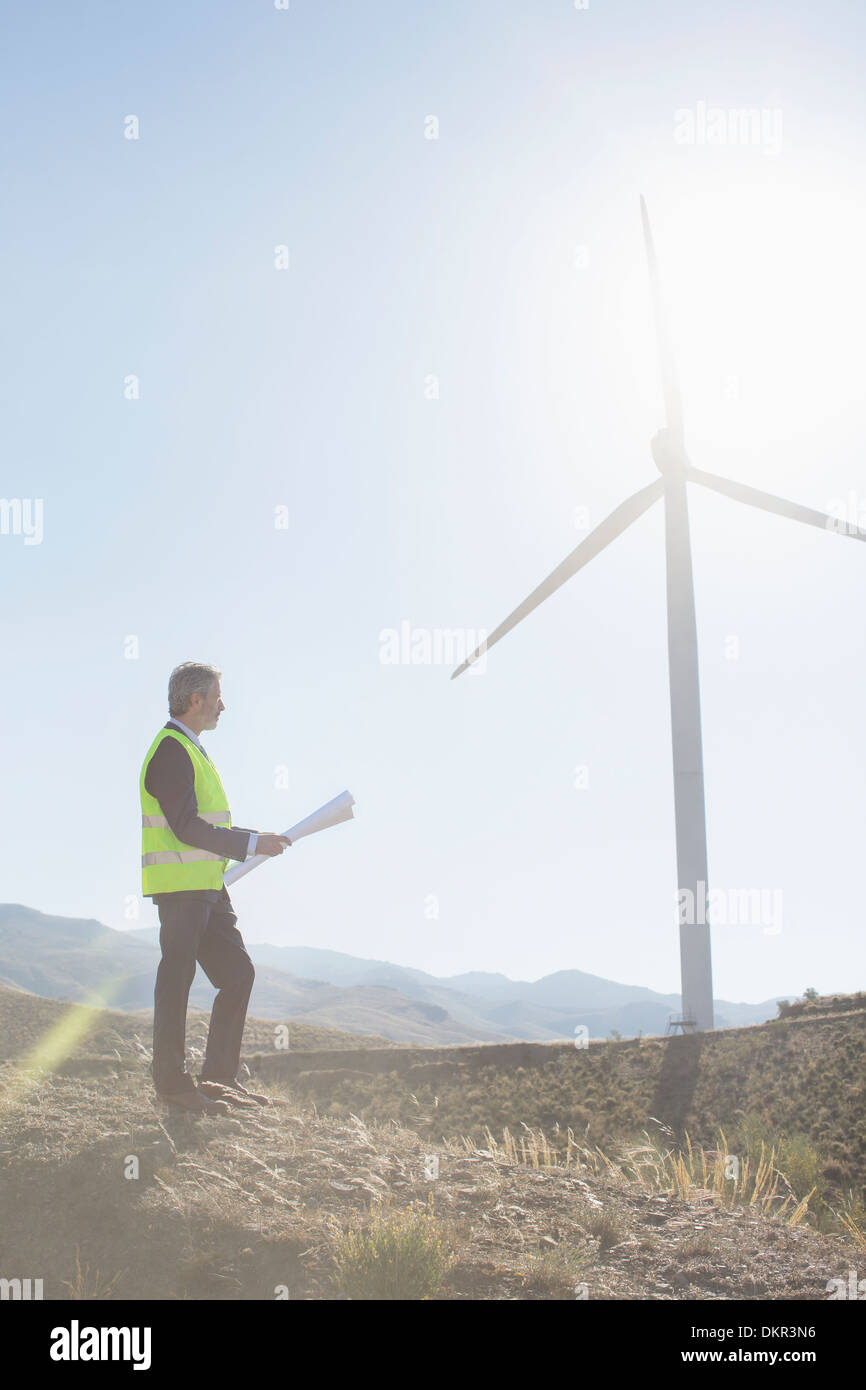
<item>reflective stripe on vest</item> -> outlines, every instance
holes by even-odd
[[[150,852],[142,855],[142,866],[149,866],[160,864],[191,863],[210,861],[217,861],[221,864],[227,862],[220,856],[211,852],[195,849],[190,849],[182,852],[167,851]]]
[[[199,810],[198,814],[200,818],[212,825],[230,827],[230,820],[227,812],[203,812]],[[168,828],[168,820],[162,815],[142,815],[141,822],[143,827],[152,828]]]
[[[178,839],[168,824],[158,800],[146,792],[145,781],[148,765],[163,739],[170,737],[181,743],[192,762],[198,816],[210,825],[230,828],[231,819],[227,798],[216,768],[196,745],[179,730],[162,728],[145,756],[140,775],[140,789],[142,832],[142,891],[145,896],[156,893],[197,890],[218,890],[222,885],[224,871],[229,861],[218,854],[195,848]]]

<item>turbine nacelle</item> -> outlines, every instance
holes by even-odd
[[[653,459],[662,477],[684,477],[690,466],[682,441],[676,433],[668,428],[662,428],[653,437],[650,445]]]

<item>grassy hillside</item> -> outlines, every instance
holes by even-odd
[[[372,1122],[400,1121],[432,1139],[460,1133],[480,1141],[487,1126],[496,1133],[525,1124],[540,1128],[553,1138],[569,1129],[602,1146],[624,1137],[635,1138],[654,1118],[677,1133],[710,1144],[723,1127],[730,1142],[743,1148],[784,1135],[790,1152],[799,1145],[805,1174],[811,1172],[820,1194],[866,1189],[866,1011],[862,995],[843,1000],[819,1001],[792,1019],[707,1035],[594,1043],[582,1050],[568,1044],[515,1044],[453,1049],[402,1049],[397,1053],[356,1052],[350,1061],[337,1054],[262,1056],[253,1063],[260,1075],[281,1078],[337,1115],[357,1114]],[[815,1163],[805,1156],[809,1146],[816,1152]]]
[[[442,1299],[826,1299],[829,1280],[846,1280],[866,1250],[864,1213],[841,1200],[842,1180],[862,1174],[864,1001],[835,1001],[789,1021],[703,1038],[665,1038],[588,1047],[518,1044],[420,1050],[293,1025],[289,1054],[273,1051],[273,1023],[250,1021],[245,1056],[273,1104],[202,1119],[172,1113],[154,1098],[149,1075],[149,1016],[86,1010],[0,986],[0,1261],[4,1277],[43,1278],[46,1299],[273,1299],[281,1289],[291,1299],[426,1297]],[[732,1190],[723,1169],[733,1147],[712,1149],[714,1125],[722,1120],[736,1133],[744,1168]],[[819,1178],[832,1198],[815,1215],[847,1212],[851,1221],[816,1221],[800,1198]],[[788,1126],[787,1148],[756,1169],[756,1144],[776,1126]],[[192,1052],[203,1044],[205,1019],[195,1015],[188,1034]],[[695,1146],[684,1152],[673,1127],[690,1128]],[[632,1143],[642,1127],[652,1130],[653,1142]],[[394,1258],[403,1272],[394,1291]]]
[[[280,1085],[270,1085],[271,1107],[211,1118],[173,1116],[152,1102],[143,1061],[99,1077],[67,1075],[23,1078],[7,1063],[0,1064],[0,1263],[5,1277],[42,1278],[45,1299],[76,1300],[423,1298],[444,1300],[707,1299],[824,1300],[831,1280],[845,1281],[863,1255],[850,1237],[819,1233],[748,1203],[731,1207],[698,1183],[674,1180],[664,1171],[638,1179],[587,1151],[572,1153],[570,1164],[546,1168],[511,1147],[425,1139],[410,1127],[330,1116]]]

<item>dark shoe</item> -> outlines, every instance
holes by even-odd
[[[240,1108],[256,1109],[256,1105],[253,1099],[244,1098],[232,1088],[225,1084],[209,1081],[201,1081],[198,1088],[204,1097],[223,1104],[233,1105]]]
[[[183,1092],[171,1094],[158,1094],[160,1099],[172,1107],[199,1114],[229,1114],[229,1105],[223,1100],[209,1098],[196,1090],[184,1090]]]
[[[256,1105],[271,1105],[272,1103],[270,1095],[264,1095],[259,1091],[247,1091],[246,1086],[240,1086],[240,1081],[232,1081],[232,1091],[238,1091],[238,1095],[243,1095],[251,1101],[256,1101]]]
[[[251,1092],[236,1080],[229,1082],[199,1082],[200,1085],[217,1087],[230,1102],[233,1096],[242,1098],[247,1103],[251,1102],[260,1105],[266,1106],[272,1103],[269,1097],[259,1093]]]
[[[231,1089],[245,1098],[249,1099],[260,1105],[267,1106],[272,1104],[271,1099],[267,1096],[261,1093],[251,1092],[243,1085],[236,1080],[229,1084]]]

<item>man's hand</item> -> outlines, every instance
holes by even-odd
[[[256,853],[272,857],[282,854],[285,848],[293,843],[288,837],[269,832],[259,834],[256,845]]]

